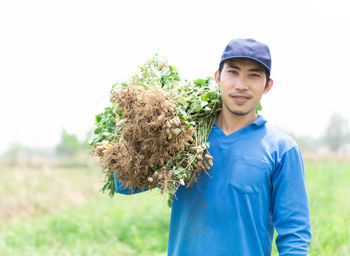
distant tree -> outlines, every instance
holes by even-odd
[[[321,143],[322,143],[320,138],[313,138],[309,136],[305,135],[306,136],[295,136],[294,138],[300,147],[303,152],[306,152],[313,153],[317,152],[319,148]]]
[[[312,138],[311,136],[307,135],[297,135],[293,132],[286,130],[280,127],[278,128],[280,129],[290,136],[296,141],[300,148],[303,152],[316,153],[319,149],[322,143],[322,139],[320,138]]]
[[[61,138],[61,142],[56,146],[56,150],[59,155],[70,156],[71,156],[78,152],[82,150],[84,146],[78,139],[76,135],[67,133],[64,129],[62,132]]]
[[[15,143],[11,145],[10,146],[7,150],[2,156],[4,160],[8,161],[15,162],[21,157],[21,153],[23,149],[23,146],[17,143]]]
[[[350,135],[349,134],[349,129],[347,121],[342,116],[337,113],[334,113],[331,117],[327,128],[324,137],[324,141],[329,148],[334,152],[337,152],[341,146],[347,143]]]

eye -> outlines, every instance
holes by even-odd
[[[249,75],[252,77],[261,77],[261,75],[256,73],[253,73]]]
[[[230,73],[235,74],[239,73],[235,70],[232,69],[227,71]]]

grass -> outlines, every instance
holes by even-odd
[[[313,238],[310,250],[312,255],[350,255],[350,185],[350,161],[333,161],[329,160],[327,161],[315,162],[307,163],[306,167],[307,169],[306,177],[310,203],[311,218],[311,222],[313,234]]]
[[[166,251],[169,221],[169,209],[163,206],[167,203],[154,192],[147,192],[142,194],[128,197],[123,196],[113,199],[103,196],[97,196],[93,198],[86,204],[68,210],[60,211],[55,214],[29,220],[14,225],[0,234],[0,251],[5,255],[156,255],[160,255]],[[154,204],[148,203],[151,197]]]
[[[77,169],[54,169],[45,174],[49,170],[25,170],[19,175],[20,170],[0,170],[0,179],[4,185],[0,188],[0,203],[1,211],[11,205],[16,205],[10,200],[28,201],[24,208],[6,215],[0,215],[0,255],[136,255],[166,255],[170,210],[167,206],[165,198],[159,195],[158,191],[147,192],[131,196],[117,195],[113,199],[97,191],[101,181],[100,173],[94,169]],[[309,255],[350,255],[350,189],[350,160],[331,160],[324,159],[316,161],[305,161],[305,167],[306,171],[305,175],[310,205],[313,237]],[[71,195],[75,195],[81,200],[70,200]],[[277,255],[275,245],[272,254]],[[44,193],[45,197],[39,195]]]

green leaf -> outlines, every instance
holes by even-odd
[[[203,101],[199,104],[201,104],[201,107],[203,107],[209,104],[208,103],[207,101]]]
[[[259,102],[257,108],[256,109],[256,113],[259,113],[257,112],[262,111],[262,107],[261,102]]]
[[[101,135],[97,135],[96,137],[92,137],[91,141],[90,146],[94,145],[99,142],[103,141],[103,138],[101,138]]]
[[[95,121],[98,125],[101,120],[103,116],[102,112],[101,114],[96,115],[95,117]]]
[[[180,170],[174,166],[173,169],[172,169],[175,176],[179,174],[180,172]]]
[[[172,206],[172,200],[170,197],[167,202],[168,207],[171,208]],[[170,194],[169,196],[171,196]]]
[[[211,92],[207,92],[207,93],[201,96],[202,99],[206,101],[209,101],[210,100]]]
[[[189,127],[193,127],[196,126],[196,122],[194,121],[190,121],[192,122],[187,122],[187,124]]]
[[[97,127],[94,131],[94,134],[100,134],[102,132],[102,128],[101,127]]]
[[[106,122],[106,126],[110,128],[114,128],[116,124],[116,123],[113,119],[115,118],[111,119]]]
[[[186,121],[188,116],[186,112],[182,109],[179,109],[179,113],[180,111],[179,116],[181,120],[182,118],[182,121]]]
[[[211,108],[210,108],[206,106],[204,109],[204,111],[208,113],[209,112],[211,112]]]
[[[202,102],[198,101],[196,102],[191,104],[191,113],[196,113],[200,112],[201,108],[202,110],[201,103]]]
[[[187,101],[183,98],[185,97],[182,97],[178,99],[177,102],[183,105],[187,104]]]
[[[184,170],[187,172],[185,172],[187,176],[186,179],[187,180],[191,178],[191,174],[187,168]]]
[[[207,81],[206,83],[206,80],[202,79],[196,79],[194,82],[194,84],[197,86],[201,86],[199,87],[206,85]]]

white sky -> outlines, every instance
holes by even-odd
[[[300,135],[309,135],[316,137],[322,135],[333,112],[337,112],[350,121],[349,100],[350,84],[349,80],[350,38],[349,33],[350,17],[346,0],[323,1],[263,1],[259,0],[241,1],[165,1],[116,1],[67,0],[55,1],[19,1],[0,1],[0,152],[15,142],[34,147],[53,146],[58,143],[63,128],[83,139],[89,130],[93,128],[94,116],[101,111],[106,104],[111,86],[115,81],[128,79],[135,71],[137,67],[159,50],[178,69],[182,78],[193,79],[200,77],[212,76],[217,68],[220,56],[226,45],[231,39],[239,37],[251,37],[268,44],[272,55],[272,76],[275,86],[263,99],[264,115],[272,124]]]

